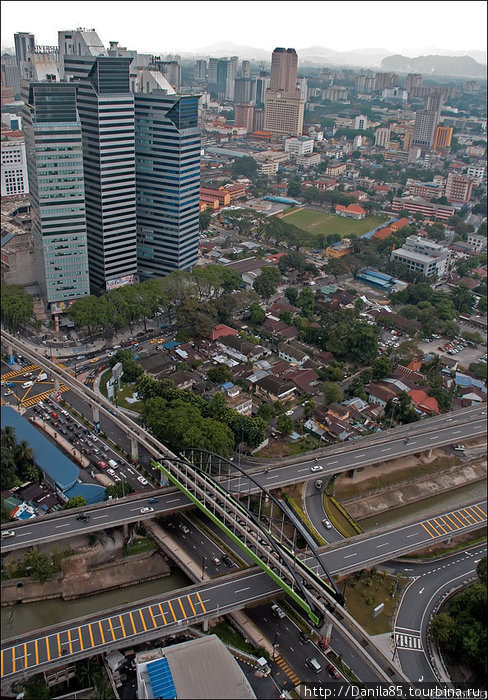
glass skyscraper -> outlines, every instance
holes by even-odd
[[[163,276],[175,270],[191,268],[198,260],[199,226],[200,155],[201,147],[200,130],[198,126],[198,96],[184,96],[169,94],[158,88],[147,94],[135,94],[135,138],[137,218],[137,260],[140,279]]]
[[[76,100],[76,86],[65,83],[46,82],[30,83],[24,82],[22,89],[24,104],[23,117],[31,201],[32,229],[38,280],[42,297],[53,313],[61,310],[70,302],[89,294],[86,220],[81,127]]]

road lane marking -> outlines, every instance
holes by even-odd
[[[432,534],[429,529],[428,530],[426,526],[422,521],[421,525],[430,536],[432,538],[436,536]],[[436,532],[437,536],[438,535],[440,534]],[[435,530],[434,527],[433,529]],[[430,523],[429,524],[430,526]]]
[[[378,548],[385,546],[389,544],[389,542],[387,542],[377,545],[377,549]]]
[[[165,616],[163,612],[161,604],[158,603],[158,605],[163,621],[166,626],[167,622],[167,621]]]
[[[484,517],[485,519],[487,516],[487,515],[480,506],[476,504],[472,507],[479,509],[477,510],[480,510]]]
[[[149,605],[148,609],[153,623],[154,628],[156,628],[158,626],[155,619],[154,615],[152,611],[152,609]]]
[[[181,598],[178,598],[178,601],[184,617],[186,620],[187,616],[187,615],[183,606]]]
[[[112,640],[114,641],[116,640],[116,636],[114,631],[111,618],[108,618],[108,622],[109,626],[112,636]]]
[[[95,646],[93,636],[92,627],[91,629],[91,624],[88,624],[88,626],[90,638],[92,648]]]
[[[458,515],[457,512],[451,512],[451,515],[459,521],[461,528],[464,528],[466,525],[461,519]]]
[[[49,638],[47,637],[44,638],[46,645],[46,651],[47,661],[50,661],[51,657],[50,650],[49,642]]]
[[[197,614],[191,599],[190,595],[187,595],[187,598],[188,600],[194,615],[196,616],[196,614]]]
[[[243,592],[250,589],[250,587],[244,587],[246,588],[239,589],[234,591],[234,593],[238,593]]]
[[[70,653],[71,654],[73,653],[72,642],[71,633],[71,629],[68,629],[68,642]]]
[[[142,613],[142,609],[140,608],[139,607],[138,612],[139,612],[142,623],[145,632],[146,630],[147,632],[147,626]]]
[[[12,649],[12,667],[14,673],[16,670],[16,665],[15,650],[15,646],[13,646]]]
[[[450,524],[445,521],[443,516],[438,516],[440,521],[442,521],[443,525],[449,529],[449,531],[452,531],[454,529],[449,525]]]
[[[60,633],[57,633],[56,635],[58,652],[58,656],[61,657],[62,655],[61,648]]]
[[[39,663],[39,656],[38,643],[38,639],[34,640],[35,658],[35,665],[37,666]]]
[[[458,524],[454,522],[448,514],[447,513],[445,517],[453,524],[453,525],[456,529],[460,529]]]
[[[481,522],[482,518],[479,514],[474,511],[473,508],[468,509],[470,510],[466,509],[468,513],[468,516],[475,520],[475,522]]]
[[[122,616],[121,615],[117,616],[119,617],[120,627],[124,638],[126,637],[126,633],[122,618]]]
[[[28,658],[27,649],[27,643],[24,643],[23,651],[24,653],[24,667],[25,669],[28,667],[28,663],[27,658]]]
[[[170,601],[168,600],[167,602],[172,615],[175,622],[177,621],[177,619]]]
[[[437,518],[432,518],[433,522],[435,522],[438,528],[439,528],[445,535],[447,531],[445,529],[436,519]]]
[[[418,536],[422,533],[419,532],[414,532],[416,533],[413,533],[409,535],[407,535],[407,538]]]
[[[84,649],[83,641],[82,638],[81,627],[78,627],[78,633],[80,646],[80,650],[83,651]]]
[[[206,609],[204,604],[202,600],[199,592],[196,593],[196,594],[199,601],[204,612],[206,612]]]
[[[106,644],[106,641],[103,632],[101,619],[98,622],[100,634],[102,642],[102,644]]]
[[[62,524],[55,526],[56,529],[60,528],[65,527],[71,526],[71,523],[66,523]]]
[[[421,595],[425,589],[424,586],[423,588],[419,590],[419,595]]]
[[[129,618],[130,618],[133,630],[133,633],[134,635],[137,634],[133,617],[131,610],[129,613]]]
[[[347,555],[344,556],[344,559],[347,558],[354,556],[356,556],[359,554],[357,552]]]

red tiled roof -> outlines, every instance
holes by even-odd
[[[385,228],[379,229],[373,234],[372,238],[383,240],[387,238],[392,234],[392,230],[388,227],[383,227]]]
[[[434,413],[439,414],[439,408],[438,403],[436,399],[427,395],[424,390],[412,390],[408,392],[415,406],[421,410],[428,413]]]
[[[238,336],[238,331],[230,327],[223,324],[217,324],[211,332],[210,337],[211,340],[215,340],[221,337],[232,335],[233,336]]]

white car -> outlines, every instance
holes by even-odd
[[[465,446],[461,444],[456,444],[454,448],[455,451],[465,451]]]
[[[98,437],[94,434],[93,434],[90,436],[93,442],[97,442],[98,441]]]
[[[109,468],[108,470],[107,468],[107,473],[111,476],[115,476],[115,472],[114,470]]]
[[[32,381],[27,381],[22,384],[22,388],[25,389],[33,386],[34,382]]]
[[[293,410],[290,410],[286,411],[285,415],[287,416],[291,416],[295,413],[294,412]]]
[[[141,484],[146,485],[148,484],[148,482],[144,477],[140,476],[138,476],[137,479]]]
[[[150,507],[146,506],[148,507],[145,507],[141,508],[140,513],[143,514],[147,513],[154,512],[154,508]]]
[[[322,522],[326,529],[331,529],[332,526],[329,520],[325,519],[323,519]]]
[[[322,471],[323,469],[322,465],[316,464],[312,466],[310,470],[312,471],[310,472],[315,472]]]

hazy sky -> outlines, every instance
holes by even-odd
[[[302,48],[320,46],[340,51],[367,48],[385,48],[395,53],[407,53],[412,56],[433,48],[459,50],[486,50],[486,30],[487,6],[484,1],[417,0],[407,1],[339,1],[255,0],[198,1],[106,1],[35,1],[2,0],[1,47],[13,47],[13,34],[18,31],[34,32],[37,44],[57,45],[57,31],[80,27],[95,28],[105,46],[113,39],[133,50],[160,53],[176,51],[190,52],[219,41],[230,41],[237,44],[253,46],[272,51],[275,46]]]

